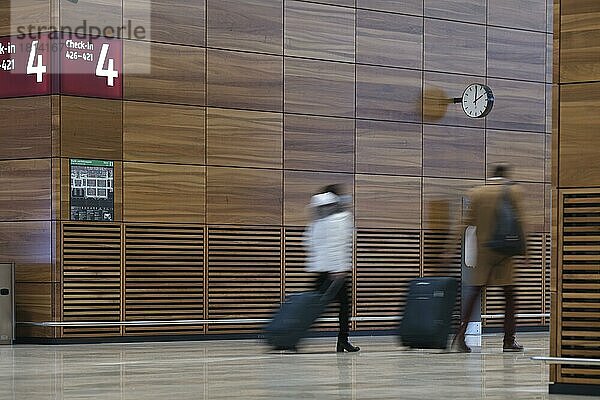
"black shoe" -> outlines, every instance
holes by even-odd
[[[457,335],[454,339],[451,346],[452,351],[462,353],[471,353],[472,351],[470,347],[466,344],[464,336],[461,336],[463,337]]]
[[[524,347],[514,340],[510,341],[512,342],[504,342],[503,347],[503,352],[522,352],[524,351]]]
[[[278,346],[279,347],[274,347],[274,350],[277,351],[283,351],[298,352],[297,347],[295,346],[290,347]]]
[[[337,352],[345,352],[343,351],[350,352],[356,352],[360,351],[360,347],[357,346],[353,346],[349,341],[339,341],[338,339],[337,346]]]

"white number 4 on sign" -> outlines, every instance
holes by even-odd
[[[100,55],[96,69],[96,76],[101,77],[106,77],[108,86],[114,87],[114,81],[119,75],[118,71],[114,69],[114,59],[108,59],[108,65],[105,70],[104,67],[108,53],[110,45],[105,43],[102,46]]]
[[[35,74],[37,75],[37,83],[41,83],[43,80],[43,74],[47,72],[47,68],[43,64],[43,54],[37,54],[37,52],[38,45],[39,41],[33,41],[31,47],[27,66],[26,75]],[[37,65],[34,65],[34,61],[36,54],[37,56]]]

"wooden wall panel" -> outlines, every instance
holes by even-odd
[[[51,220],[51,159],[33,159],[31,160],[16,160],[0,161],[0,195],[0,221]]]
[[[284,76],[285,82],[285,111],[295,113],[349,117],[353,117],[355,113],[355,66],[350,64],[320,61],[293,59],[286,59]]]
[[[494,1],[488,2],[488,23],[492,25],[531,30],[544,32],[546,29],[546,0],[503,0],[501,1]]]
[[[447,19],[458,21],[470,22],[482,24],[486,24],[487,0],[424,0],[424,6],[425,16],[429,17]]]
[[[356,0],[356,6],[362,8],[389,12],[422,15],[423,13],[423,0]]]
[[[425,177],[423,180],[423,229],[435,229],[440,226],[448,226],[448,219],[451,225],[461,224],[468,205],[468,190],[486,183],[482,180],[453,179],[443,178],[431,178]],[[437,212],[435,207],[431,207],[432,204],[440,204],[440,201],[448,206],[449,214],[441,214]],[[440,215],[444,218],[440,220]]]
[[[15,319],[19,322],[42,322],[53,321],[53,291],[56,284],[50,283],[39,283],[17,282],[15,285]]]
[[[484,128],[485,123],[485,119],[475,119],[467,117],[462,108],[461,104],[453,104],[451,99],[461,97],[466,87],[472,83],[480,83],[485,84],[485,79],[480,77],[473,76],[428,72],[424,72],[424,79],[423,102],[423,118],[425,123],[434,123],[444,125],[453,125]]]
[[[421,99],[422,81],[422,73],[418,71],[392,68],[357,65],[356,70],[356,117],[361,118],[413,122],[421,122],[422,103]]]
[[[586,84],[566,85],[560,87],[560,116],[559,155],[560,159],[559,168],[559,182],[561,187],[600,186],[600,165],[597,147],[596,133],[600,127],[600,117],[598,113],[592,112],[600,103],[600,83],[590,83]]]
[[[448,72],[477,75],[485,75],[486,43],[484,39],[487,35],[485,26],[440,20],[426,19],[424,31],[424,69],[432,71]]]
[[[0,2],[0,36],[15,35],[19,33],[19,27],[27,27],[30,25],[36,26],[35,33],[38,26],[49,26],[51,21],[50,14],[50,1],[41,0],[29,0],[9,1],[7,0]]]
[[[560,32],[556,33],[560,35],[560,83],[596,81],[600,80],[600,66],[597,61],[600,56],[600,51],[596,44],[600,39],[600,4],[592,0],[562,0],[560,6]]]
[[[545,197],[546,199],[545,186],[543,183],[520,183],[521,186],[524,193],[523,199],[523,203],[525,218],[525,225],[528,232],[543,232],[545,228],[546,217],[545,208]]]
[[[496,101],[492,112],[487,117],[487,128],[539,132],[545,132],[545,84],[510,80],[488,79],[488,84],[493,90],[496,99],[502,99],[502,101]]]
[[[204,223],[205,167],[146,163],[125,162],[123,166],[123,208],[124,220],[130,222],[167,222],[190,223]]]
[[[239,318],[269,318],[278,306],[281,298],[281,284],[282,278],[281,263],[281,228],[233,227],[211,227],[208,231],[208,294],[209,300],[208,317],[212,319]],[[255,324],[248,326],[214,325],[207,327],[210,333],[256,331],[261,328]]]
[[[277,56],[215,50],[208,50],[207,92],[207,102],[210,106],[230,108],[238,108],[267,111],[282,111],[283,57]]]
[[[419,17],[393,14],[358,9],[356,16],[356,63],[420,69],[422,65],[423,18]]]
[[[115,100],[98,99],[62,96],[61,101],[61,153],[62,157],[114,160],[121,160],[123,151],[122,144],[122,102]]]
[[[0,100],[0,115],[7,116],[0,127],[0,159],[39,158],[52,156],[52,122],[51,96],[40,96],[38,97],[7,99]]]
[[[211,47],[279,54],[283,54],[283,0],[207,0],[207,44]]]
[[[486,142],[486,160],[488,168],[495,164],[504,162],[509,164],[513,167],[512,174],[512,179],[518,181],[545,182],[544,172],[545,168],[545,148],[546,134],[523,133],[508,131],[500,131],[488,130]]]
[[[123,19],[125,23],[132,22],[133,27],[143,27],[146,33],[145,38],[141,38],[133,35],[127,37],[140,40],[146,39],[158,42],[183,44],[195,46],[203,46],[205,42],[205,0],[184,1],[172,0],[123,0]]]
[[[122,26],[123,16],[123,0],[98,0],[91,2],[80,2],[60,1],[59,11],[60,27],[70,27],[73,31],[81,33],[81,28],[77,30],[77,27],[81,27],[85,20],[88,32],[91,26],[99,28],[102,32],[95,32],[95,34],[106,36],[119,36],[116,28]],[[64,31],[69,31],[65,28]]]
[[[322,188],[327,185],[334,184],[342,184],[347,192],[352,195],[354,191],[354,175],[350,174],[315,172],[291,171],[285,171],[284,178],[284,225],[289,226],[300,226],[304,227],[310,219],[310,213],[308,207],[312,195],[316,193]]]
[[[15,271],[16,275],[15,280],[18,282],[52,282],[55,278],[52,255],[53,255],[52,247],[56,238],[52,236],[52,223],[48,221],[33,221],[29,222],[4,222],[0,223],[0,262],[5,263],[15,263],[16,267]]]
[[[132,100],[195,105],[205,105],[205,49],[185,46],[156,43],[148,43],[125,40],[123,44],[124,98],[128,100]]]
[[[358,4],[356,4],[356,2],[358,0],[314,0],[313,3],[317,3],[335,5],[340,6],[353,7]]]
[[[362,175],[356,175],[356,226],[360,228],[384,228],[407,229],[419,229],[421,225],[421,177],[409,177]]]
[[[543,82],[546,78],[546,62],[547,52],[546,33],[540,33],[510,29],[489,27],[487,31],[488,38],[487,57],[487,74],[490,76],[511,79],[517,79]]]
[[[203,164],[205,160],[205,109],[197,107],[139,102],[123,102],[123,159],[127,161],[139,161],[190,164]]]
[[[283,163],[282,157],[283,133],[283,115],[279,113],[231,110],[211,108],[207,110],[207,161],[210,165],[255,167],[260,168],[281,168]]]
[[[355,122],[351,119],[346,119],[310,116],[285,115],[285,135],[284,164],[286,169],[312,170],[342,172],[354,172]]]
[[[356,125],[356,173],[402,175],[420,175],[422,171],[422,128],[421,124],[361,120],[357,120]]]
[[[207,223],[212,224],[236,224],[259,225],[282,225],[282,171],[238,168],[207,167]]]
[[[336,61],[354,62],[355,56],[355,10],[351,9],[326,5],[308,3],[303,1],[287,0],[285,4],[285,55],[292,56],[324,59]]]
[[[481,179],[485,178],[485,132],[481,129],[424,125],[423,130],[423,172],[424,176]]]

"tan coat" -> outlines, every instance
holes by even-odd
[[[494,286],[505,286],[513,284],[514,276],[514,264],[512,258],[503,259],[507,256],[497,253],[484,246],[490,239],[493,233],[495,223],[496,207],[507,181],[503,179],[494,179],[488,185],[473,189],[470,193],[471,207],[466,220],[467,225],[477,226],[477,261],[470,280],[467,284],[479,286],[489,285]],[[523,225],[522,191],[518,185],[510,185],[509,190],[519,218]]]

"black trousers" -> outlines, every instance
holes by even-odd
[[[344,281],[334,297],[335,301],[339,303],[339,311],[338,315],[339,321],[339,326],[338,339],[341,341],[347,341],[349,332],[349,319],[351,310],[350,299],[348,292],[348,279],[344,277]],[[329,273],[324,272],[319,274],[315,282],[315,289],[324,294],[332,282],[331,277]]]
[[[514,290],[514,286],[504,286],[505,304],[504,335],[505,344],[514,341],[516,329],[516,321],[515,317],[516,309],[516,303]],[[471,318],[476,304],[475,304],[484,286],[473,286],[466,299],[466,305],[464,314],[462,318],[462,323],[457,335],[460,337],[464,337],[467,327],[467,325]]]

